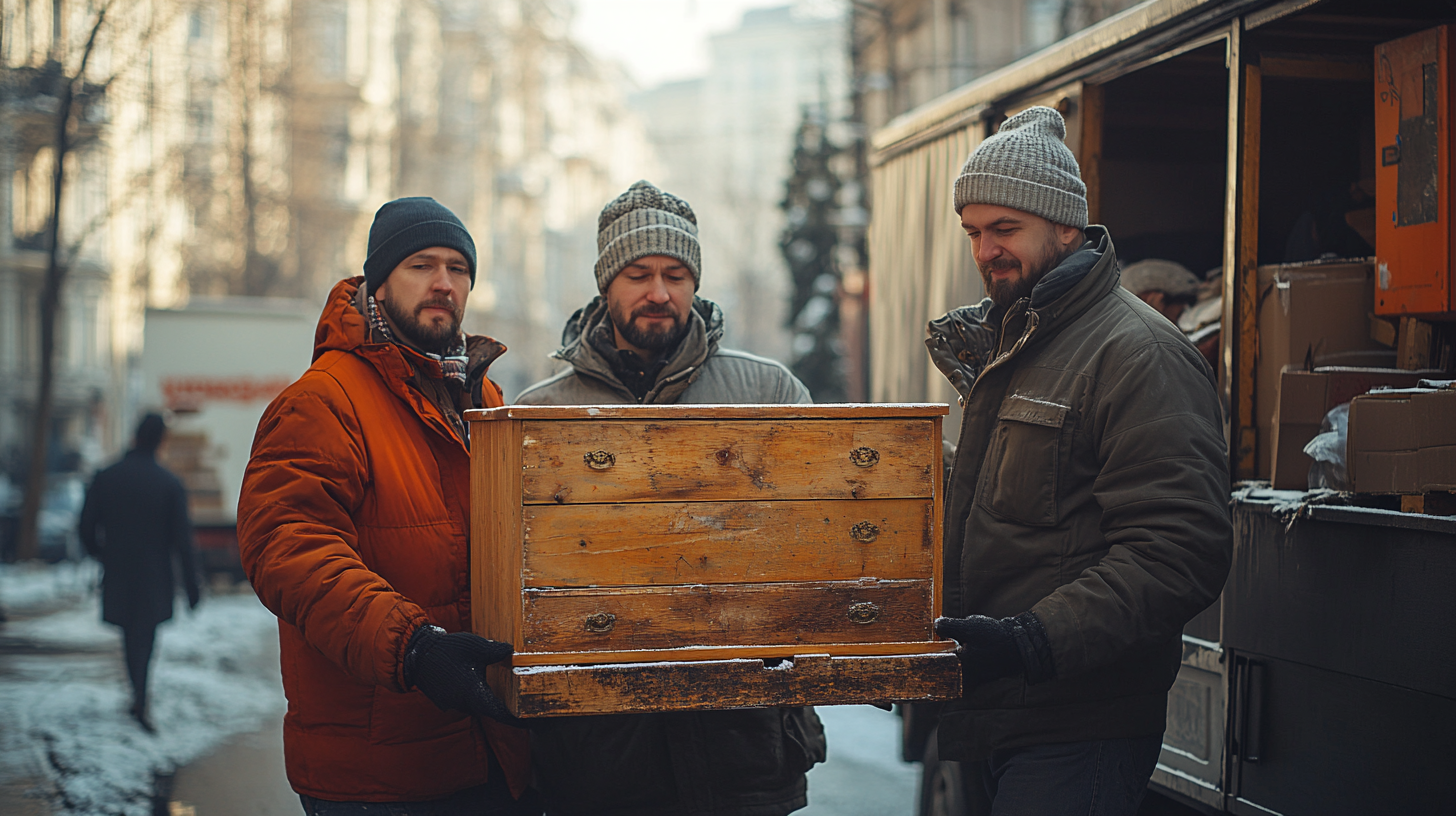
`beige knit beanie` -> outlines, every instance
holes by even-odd
[[[955,182],[953,196],[957,214],[968,204],[993,204],[1035,214],[1055,223],[1084,229],[1088,222],[1086,192],[1075,157],[1064,142],[1066,131],[1063,117],[1053,108],[1038,106],[1019,112],[1002,123],[997,133],[985,139],[971,153]]]
[[[626,265],[642,257],[660,255],[676,258],[688,268],[696,283],[700,285],[700,249],[696,219],[692,209],[683,199],[662,191],[643,179],[635,183],[624,193],[605,206],[599,217],[598,259],[594,268],[600,292],[605,293],[611,282]]]

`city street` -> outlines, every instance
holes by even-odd
[[[129,698],[122,668],[118,630],[99,621],[93,562],[47,567],[0,566],[0,596],[11,619],[0,628],[0,778],[0,814],[22,816],[296,816],[300,807],[283,774],[281,725],[284,703],[278,671],[275,620],[246,589],[210,593],[192,614],[180,603],[178,616],[160,628],[152,678],[152,717],[158,733],[146,735],[127,714]],[[919,766],[899,761],[899,718],[869,706],[819,708],[828,734],[829,760],[809,773],[809,816],[882,816],[913,813]]]

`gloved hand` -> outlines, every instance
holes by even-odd
[[[954,639],[961,646],[956,652],[961,661],[963,685],[966,690],[988,681],[1024,672],[1024,663],[1012,632],[1011,619],[996,619],[979,615],[973,615],[965,618],[939,618],[934,622],[937,634]]]
[[[968,690],[981,683],[1022,673],[1030,685],[1054,679],[1056,675],[1049,639],[1041,621],[1029,611],[1015,617],[998,619],[977,615],[961,618],[938,618],[935,623],[937,633],[955,640],[962,646],[956,651],[962,662],[963,687]]]
[[[472,633],[460,632],[446,634],[443,629],[426,624],[413,633],[407,646],[404,662],[404,677],[407,687],[416,687],[441,709],[458,711],[478,717],[489,717],[503,723],[520,726],[522,722],[509,712],[486,684],[484,678],[485,667],[508,657],[514,652],[510,645],[486,639]]]

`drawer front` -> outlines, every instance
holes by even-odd
[[[924,499],[894,500],[771,502],[677,502],[600,505],[536,505],[523,508],[525,587],[649,586],[858,580],[862,578],[923,579],[933,574],[933,501]]]
[[[524,590],[524,633],[517,652],[604,651],[680,648],[689,646],[865,643],[928,641],[931,637],[931,589],[929,581],[863,581],[783,584],[700,585],[647,588]]]
[[[934,495],[934,474],[941,451],[932,420],[808,420],[764,422],[524,421],[522,445],[523,501],[528,504],[587,504],[621,502],[929,498]]]
[[[758,659],[551,667],[545,670],[520,668],[492,679],[492,684],[518,717],[654,712],[768,706],[834,705],[955,699],[961,695],[961,670],[957,656],[947,653],[900,656],[862,657],[797,656],[768,664]]]

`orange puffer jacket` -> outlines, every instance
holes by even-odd
[[[529,742],[525,731],[437,708],[422,692],[405,690],[402,666],[408,636],[426,621],[455,632],[470,622],[468,529],[470,524],[468,451],[440,410],[409,384],[415,366],[438,375],[438,363],[398,345],[370,343],[366,319],[353,304],[362,277],[336,284],[317,326],[313,365],[267,408],[257,431],[239,502],[238,533],[243,565],[262,603],[279,617],[282,677],[289,707],[284,722],[285,761],[290,784],[301,794],[334,801],[425,801],[486,782],[488,742],[518,797],[529,776]],[[487,380],[480,389],[487,408],[501,405],[499,389]]]

